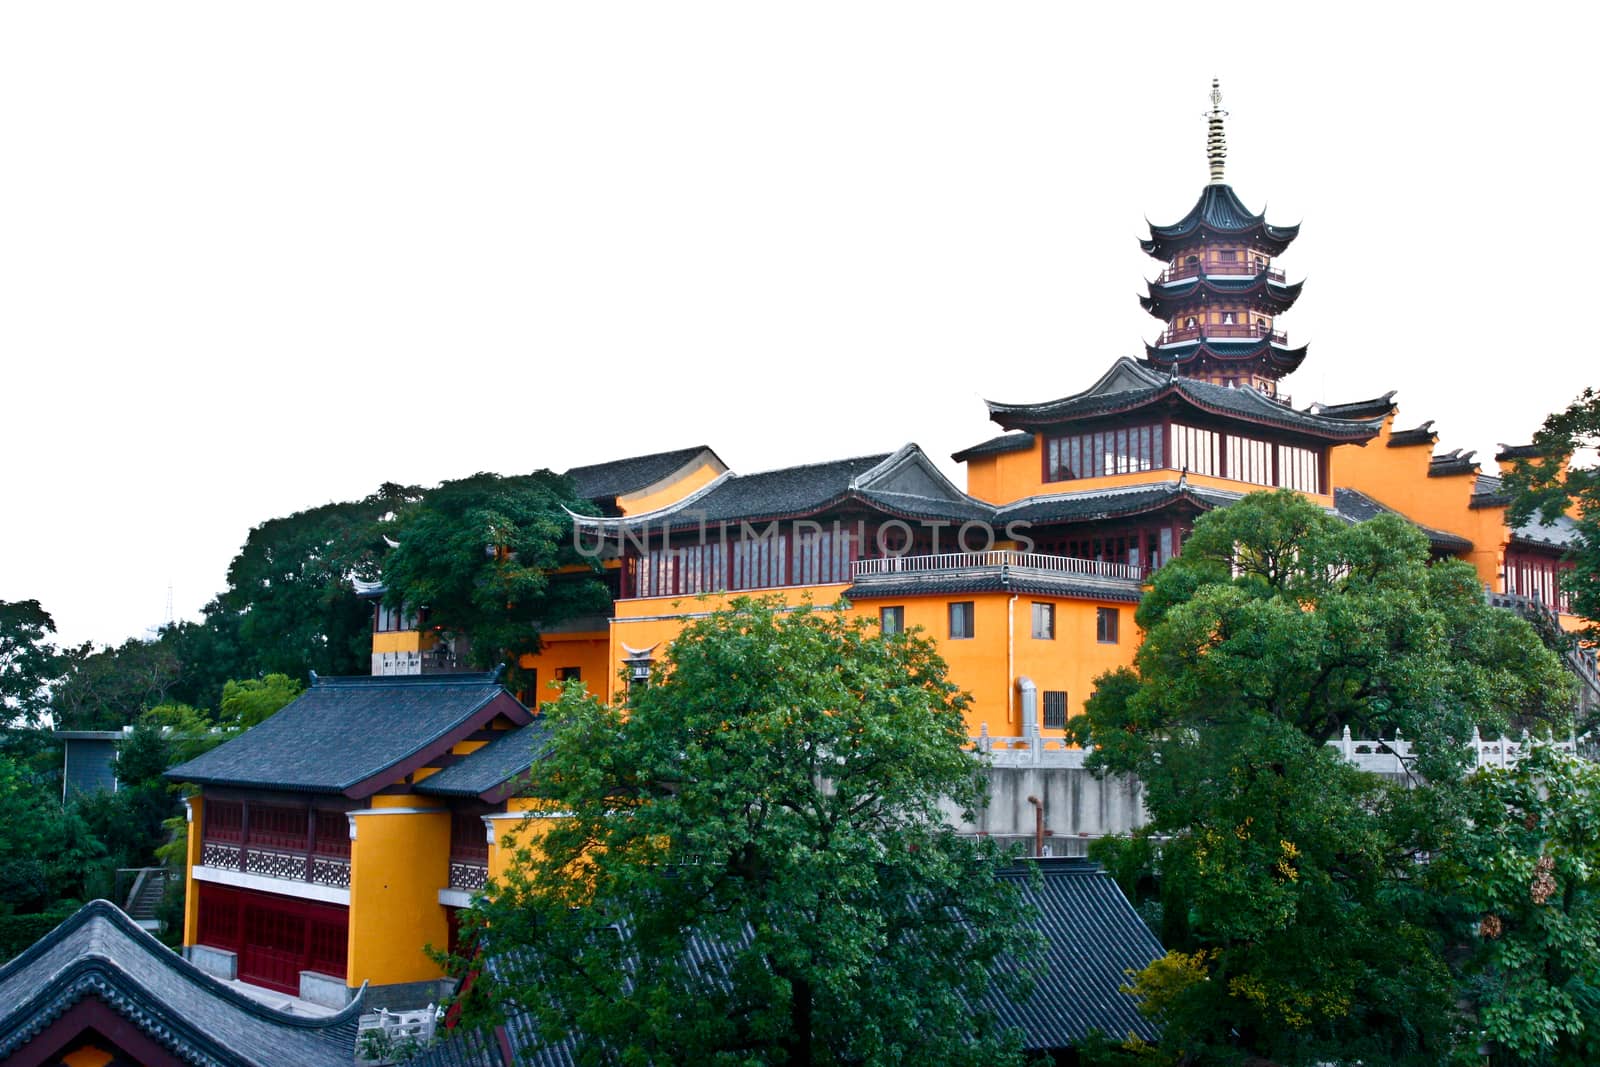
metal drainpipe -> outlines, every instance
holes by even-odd
[[[1044,809],[1042,803],[1037,796],[1029,795],[1026,800],[1035,808],[1036,821],[1034,857],[1038,858],[1043,856],[1043,841],[1046,833],[1044,823]]]
[[[1013,593],[1008,604],[1007,687],[1006,685],[1007,699],[1008,725],[1014,722],[1014,691],[1015,687],[1014,654],[1015,608],[1019,595]]]

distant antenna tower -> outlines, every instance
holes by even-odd
[[[166,606],[165,615],[167,628],[175,625],[175,619],[173,585],[169,579],[166,601]]]

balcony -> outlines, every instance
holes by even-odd
[[[1247,262],[1213,264],[1205,268],[1204,273],[1209,276],[1255,276],[1264,272],[1270,281],[1281,283],[1286,280],[1284,271],[1275,267],[1269,266],[1264,269]],[[1202,264],[1194,263],[1170,267],[1163,271],[1158,280],[1158,285],[1197,276],[1201,273]]]
[[[1008,550],[860,559],[851,565],[852,595],[890,594],[914,587],[947,587],[954,591],[980,583],[987,588],[998,580],[997,589],[1022,584],[1041,589],[1059,585],[1063,593],[1100,592],[1118,599],[1137,599],[1148,570],[1144,566]]]
[[[347,817],[343,811],[309,807],[208,799],[202,836],[200,867],[345,890],[350,887],[351,847]]]
[[[320,854],[314,851],[263,847],[210,839],[205,839],[202,845],[201,865],[210,868],[344,889],[350,887],[350,860],[348,854],[343,856]]]
[[[1273,343],[1286,344],[1286,333],[1272,330],[1270,327],[1252,323],[1232,324],[1202,324],[1170,329],[1164,332],[1157,342],[1158,346],[1199,340],[1218,339],[1268,339]]]

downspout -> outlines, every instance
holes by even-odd
[[[1015,685],[1014,652],[1015,606],[1019,596],[1013,593],[1008,604],[1007,682],[1006,686],[1007,698],[1007,721],[1008,725],[1015,723],[1014,712],[1014,691]]]

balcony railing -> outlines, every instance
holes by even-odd
[[[1213,339],[1238,339],[1267,338],[1278,344],[1286,343],[1286,332],[1273,331],[1270,327],[1252,323],[1232,324],[1200,324],[1170,329],[1161,335],[1157,345],[1164,345],[1196,340]]]
[[[485,888],[488,880],[487,861],[463,860],[452,857],[449,867],[449,888],[468,891],[479,891]]]
[[[1023,568],[1055,574],[1141,581],[1147,574],[1146,568],[1136,565],[1009,550],[990,551],[876,558],[855,561],[851,566],[852,579],[858,580],[879,576],[938,573],[988,568]]]
[[[1253,276],[1263,273],[1263,269],[1249,262],[1211,264],[1205,267],[1204,274],[1212,276]],[[1180,265],[1168,268],[1162,272],[1158,282],[1164,283],[1197,276],[1201,273],[1202,263]],[[1267,266],[1264,272],[1270,280],[1281,283],[1285,281],[1285,272],[1277,267]]]
[[[202,844],[201,862],[203,866],[274,878],[304,882],[344,889],[350,887],[350,859],[346,856],[325,855],[303,850],[287,850],[248,846],[233,842],[205,839]]]

